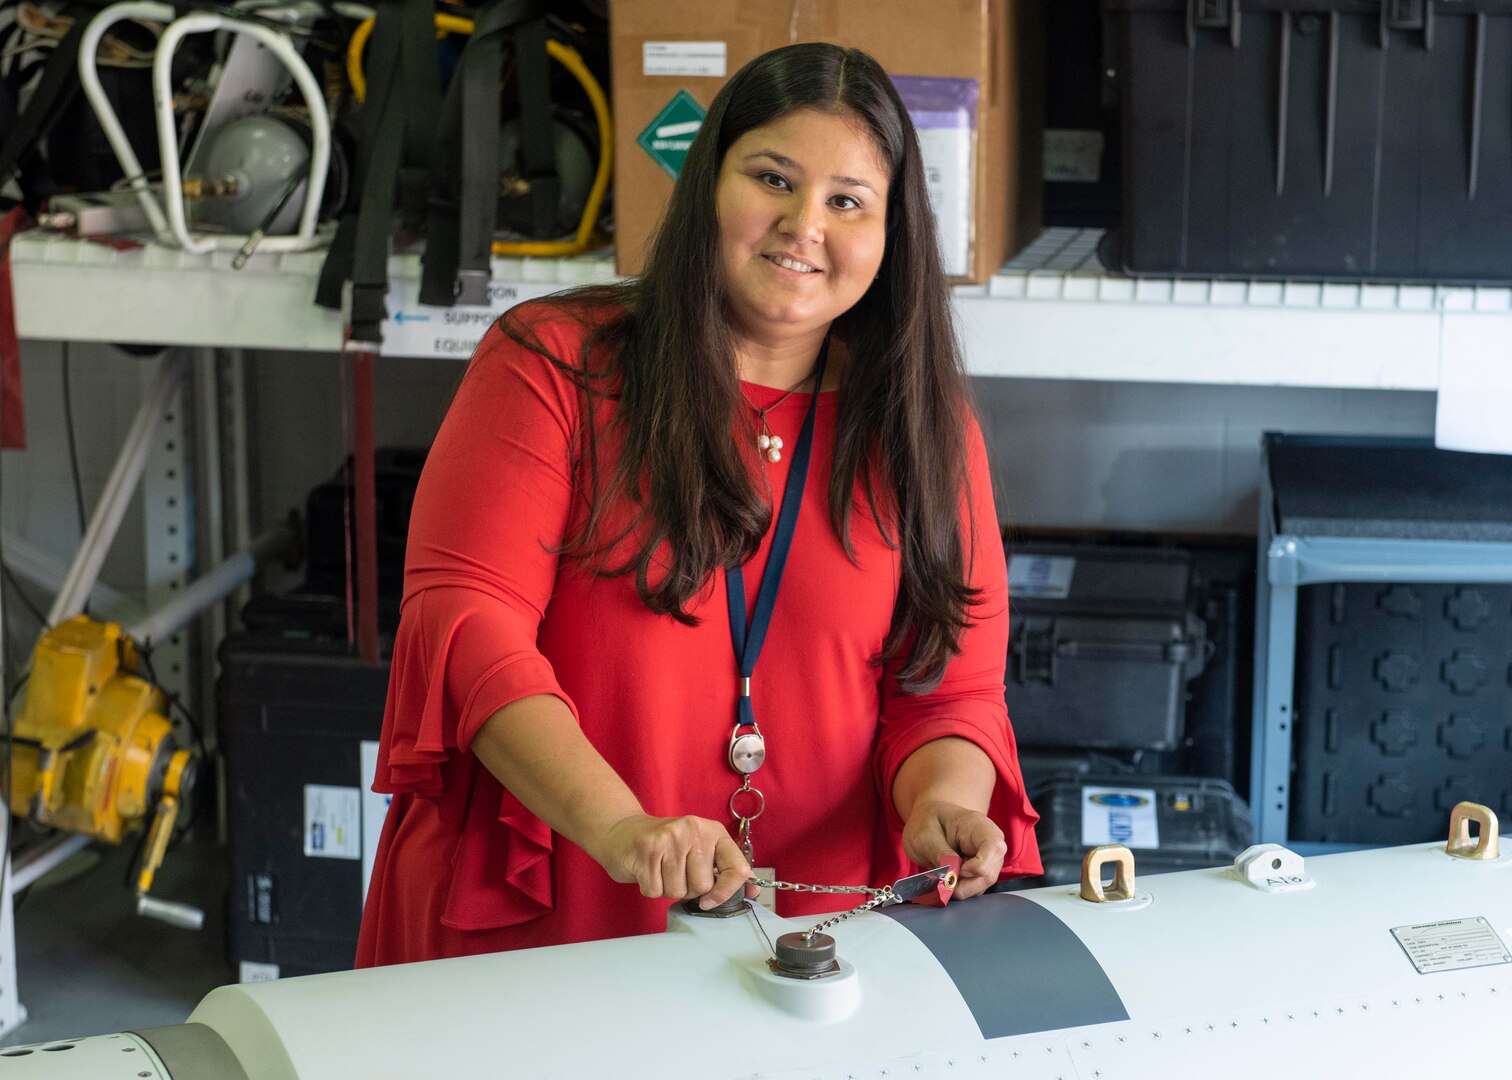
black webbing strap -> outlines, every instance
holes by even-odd
[[[517,35],[517,78],[521,132],[521,164],[528,187],[526,196],[528,208],[526,220],[531,223],[531,235],[543,239],[554,235],[559,209],[561,184],[556,165],[556,144],[550,92],[550,63],[546,46],[548,35],[545,18],[522,25]]]
[[[500,84],[504,41],[514,31],[516,69],[522,112],[528,116],[532,109],[544,116],[547,169],[554,177],[544,0],[488,0],[477,13],[473,35],[466,46],[446,98],[435,166],[431,178],[420,301],[440,306],[487,305],[491,255],[499,197]],[[541,154],[541,148],[522,145],[522,156]]]
[[[360,194],[358,202],[342,216],[322,271],[315,300],[324,307],[341,308],[343,286],[350,281],[350,325],[352,340],[371,343],[381,342],[381,324],[386,316],[387,266],[395,207],[409,205],[433,154],[439,90],[439,67],[435,43],[434,8],[431,0],[379,0],[364,66],[369,75],[354,187]]]
[[[72,18],[72,25],[55,47],[45,64],[40,80],[26,106],[0,144],[0,184],[4,184],[23,157],[41,141],[68,106],[81,87],[77,74],[80,40],[96,12],[95,6],[75,3],[64,8],[64,14]]]

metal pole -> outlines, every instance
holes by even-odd
[[[54,626],[82,612],[144,469],[151,443],[163,414],[182,381],[188,358],[182,350],[169,350],[160,362],[91,519],[83,541],[61,589],[48,615],[48,626]]]
[[[9,531],[0,530],[0,544],[4,551],[4,565],[16,578],[41,590],[49,597],[56,597],[68,575],[69,566],[32,542]],[[140,620],[144,614],[144,606],[110,586],[97,582],[89,595],[88,602],[91,609],[108,620],[123,623]]]
[[[71,856],[86,847],[92,842],[89,836],[82,834],[67,834],[47,841],[22,854],[13,864],[11,888],[13,892],[20,892]]]
[[[258,565],[270,556],[287,547],[291,540],[289,528],[281,527],[259,537],[248,550],[233,555],[211,571],[194,581],[169,603],[126,630],[128,636],[146,646],[171,636],[209,607],[218,602],[252,577]]]

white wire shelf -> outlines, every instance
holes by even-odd
[[[984,285],[957,288],[954,296],[970,372],[985,376],[1315,387],[1432,390],[1437,386],[1446,321],[1463,316],[1498,318],[1512,331],[1512,289],[1498,288],[1132,278],[1103,270],[1096,259],[1099,231],[1051,228]],[[340,348],[341,317],[312,303],[324,252],[255,256],[241,272],[231,269],[229,253],[198,256],[156,246],[122,250],[33,231],[12,243],[18,334],[24,338],[327,351]],[[386,355],[466,357],[492,318],[485,309],[421,309],[417,304],[419,257],[402,254],[391,259]],[[614,279],[612,254],[605,251],[569,259],[497,258],[494,265],[495,309],[570,286]]]

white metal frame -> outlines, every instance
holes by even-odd
[[[146,608],[155,613],[184,595],[195,565],[194,503],[194,464],[186,446],[194,430],[192,419],[186,423],[185,409],[194,405],[191,387],[195,374],[187,350],[173,350],[180,353],[181,378],[160,412],[141,483],[145,544]],[[191,636],[176,631],[166,635],[154,633],[149,641],[153,674],[166,691],[181,698],[190,710],[199,712],[200,704],[191,681],[193,649]],[[152,616],[137,625],[147,625]]]
[[[180,16],[172,6],[147,0],[130,0],[105,9],[90,22],[80,42],[79,75],[85,94],[159,241],[195,254],[244,248],[250,237],[243,235],[192,235],[188,228],[183,192],[177,127],[173,112],[172,64],[177,45],[189,34],[223,31],[250,35],[288,67],[310,111],[312,134],[311,158],[299,226],[295,235],[262,238],[257,245],[267,252],[304,251],[316,245],[319,210],[330,162],[330,119],[319,84],[308,67],[284,34],[259,23],[203,12]],[[139,161],[100,82],[95,61],[99,43],[110,26],[129,18],[169,23],[154,53],[152,83],[165,197],[160,205],[147,181]]]

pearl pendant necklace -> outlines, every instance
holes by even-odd
[[[767,426],[766,417],[767,413],[778,406],[813,377],[813,371],[808,376],[788,390],[774,402],[764,408],[757,408],[760,425],[760,432],[757,439],[758,448],[770,463],[776,463],[781,461],[784,443],[781,437],[771,434]]]

